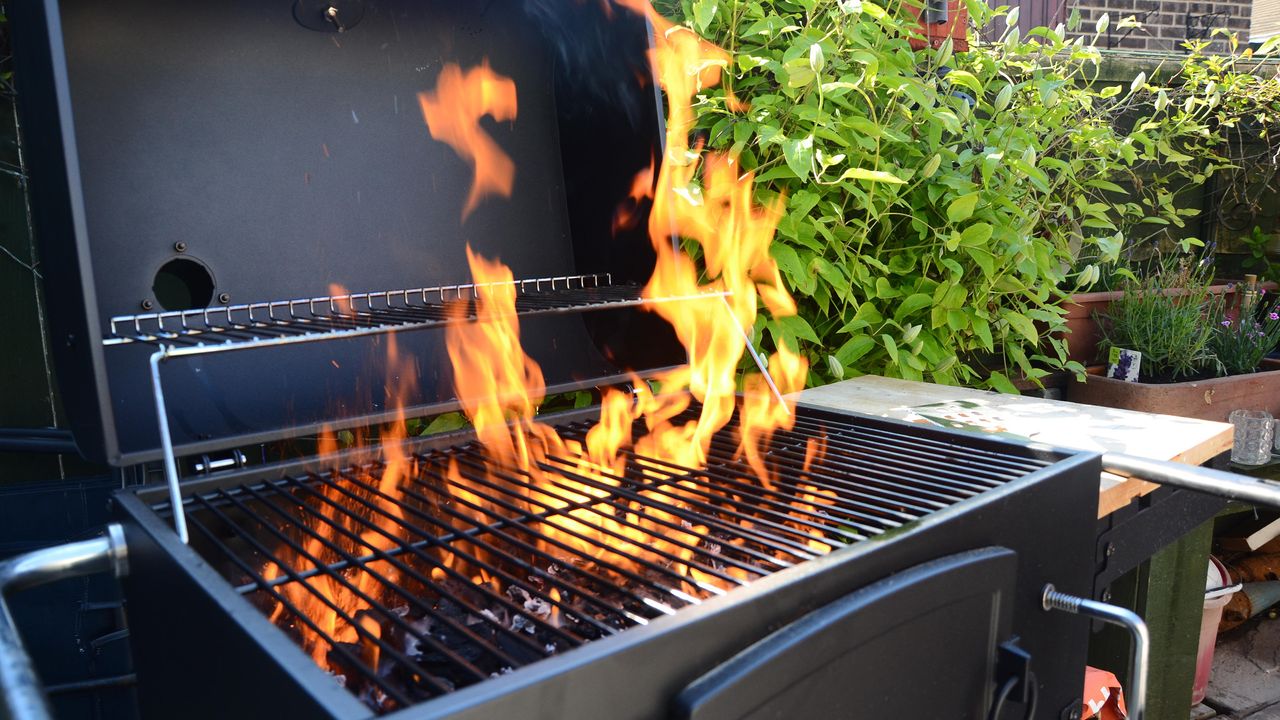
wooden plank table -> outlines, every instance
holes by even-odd
[[[1200,465],[1230,449],[1232,440],[1231,424],[1115,409],[1047,399],[1017,396],[971,389],[872,376],[865,376],[805,390],[795,396],[803,404],[908,420],[913,408],[941,402],[970,401],[981,405],[983,414],[998,421],[1006,432],[1036,441],[1072,449],[1119,452],[1144,457]],[[1159,486],[1151,483],[1104,473],[1100,479],[1099,518],[1106,516]]]
[[[1034,441],[1071,449],[1115,452],[1200,465],[1231,449],[1231,424],[1130,411],[887,378],[866,376],[807,390],[794,396],[801,404],[908,420],[930,413],[928,405],[967,401],[984,426]],[[1188,712],[1203,599],[1203,581],[1212,531],[1212,520],[1197,527],[1112,585],[1113,601],[1135,610],[1146,619],[1152,638],[1147,720],[1186,720]],[[1101,521],[1159,485],[1103,473],[1100,479],[1098,516]],[[1129,650],[1128,638],[1118,631],[1091,641],[1090,662],[1123,674]]]

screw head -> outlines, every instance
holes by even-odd
[[[1103,602],[1110,602],[1112,598],[1112,592],[1108,589],[1103,592],[1101,598]]]
[[[144,299],[140,302],[142,309],[147,310],[151,310],[154,306],[153,301],[149,299]]]
[[[183,241],[179,241],[174,243],[174,250],[179,253],[185,252],[187,248],[187,244]]]
[[[1116,551],[1116,547],[1114,543],[1108,543],[1105,545],[1104,552],[1107,557],[1110,557],[1114,555]]]
[[[229,303],[231,298],[230,293],[224,292],[219,294],[218,299],[219,303],[225,304]]]

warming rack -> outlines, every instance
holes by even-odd
[[[521,316],[585,312],[650,304],[719,298],[729,317],[746,341],[746,346],[775,395],[781,397],[747,331],[728,308],[726,292],[710,291],[691,295],[644,298],[638,284],[613,285],[611,273],[512,280],[508,283],[477,283],[327,296],[181,311],[112,317],[104,345],[109,347],[141,342],[158,347],[150,357],[150,376],[160,435],[165,474],[170,496],[177,510],[173,518],[176,533],[184,544],[190,540],[180,496],[180,481],[160,372],[161,364],[173,358],[346,339],[381,334],[422,330],[477,320],[475,302],[484,288],[509,285],[516,289],[516,312]]]
[[[634,306],[649,303],[679,300],[683,298],[646,299],[641,296],[641,288],[633,284],[614,284],[610,273],[523,279],[505,283],[466,284],[346,294],[111,317],[103,344],[107,347],[135,343],[172,346],[169,355],[180,355],[185,348],[198,348],[197,355],[216,351],[214,347],[248,344],[255,347],[430,328],[475,319],[474,302],[483,288],[509,283],[516,289],[516,312],[522,315],[554,314]]]

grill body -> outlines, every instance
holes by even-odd
[[[1064,615],[1048,615],[1040,609],[1040,590],[1047,581],[1070,591],[1088,592],[1098,456],[1062,453],[878,419],[858,418],[805,409],[802,417],[818,422],[843,423],[884,434],[890,444],[870,453],[912,452],[923,443],[942,443],[958,453],[995,452],[1008,457],[1038,458],[1041,468],[931,513],[903,527],[763,577],[723,595],[502,675],[385,715],[396,718],[575,718],[748,717],[744,715],[688,714],[676,702],[686,688],[762,638],[892,576],[911,578],[923,564],[966,552],[995,553],[1016,581],[989,606],[964,604],[970,588],[932,586],[922,583],[912,602],[855,616],[844,629],[851,636],[879,638],[876,654],[853,658],[873,676],[898,680],[877,694],[857,695],[857,679],[822,684],[818,702],[832,711],[853,706],[889,712],[907,707],[902,717],[979,717],[990,697],[994,657],[979,657],[950,636],[949,627],[986,627],[994,644],[1014,636],[1029,653],[1040,690],[1039,717],[1053,717],[1078,698],[1085,658],[1087,627]],[[233,587],[197,545],[182,546],[154,506],[165,500],[157,490],[121,491],[116,505],[127,526],[133,569],[126,588],[145,713],[149,716],[221,717],[275,713],[337,718],[372,717],[373,712],[323,672],[297,644]],[[265,479],[242,475],[190,483],[187,494],[209,496],[232,487]],[[799,671],[783,652],[768,673],[784,678]],[[957,691],[942,680],[963,672],[976,674]],[[922,622],[921,601],[935,610]]]

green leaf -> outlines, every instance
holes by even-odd
[[[899,364],[899,354],[898,347],[894,339],[889,334],[882,334],[881,337],[883,344],[893,364]]]
[[[975,192],[971,192],[954,200],[949,204],[946,212],[949,220],[953,223],[958,223],[968,219],[973,215],[979,198],[979,193]]]
[[[871,350],[876,344],[873,338],[867,335],[857,335],[846,342],[836,351],[835,356],[845,367],[850,367]]]
[[[983,272],[984,277],[991,278],[995,273],[995,257],[989,252],[983,249],[972,247],[966,247],[965,252],[970,256]]]
[[[852,168],[847,170],[840,176],[839,181],[850,179],[864,180],[872,182],[880,182],[892,184],[904,184],[905,181],[889,172],[862,168]]]
[[[718,0],[695,0],[693,7],[694,24],[700,34],[705,35],[707,29],[714,17],[718,9]]]
[[[980,95],[984,93],[984,89],[981,83],[976,76],[969,72],[964,70],[952,70],[945,75],[945,79],[948,83],[961,85],[972,90],[976,94]]]
[[[797,315],[774,318],[776,322],[785,329],[787,333],[797,338],[821,345],[821,341],[807,321]]]
[[[468,426],[468,421],[462,413],[455,412],[438,415],[422,430],[421,435],[429,435],[457,430]]]
[[[977,247],[985,245],[992,235],[993,231],[992,226],[988,223],[982,222],[972,224],[965,228],[960,237],[960,244],[969,247]]]
[[[787,139],[782,142],[783,153],[787,165],[799,178],[806,179],[811,175],[813,158],[813,135],[800,139]]]
[[[932,299],[929,295],[922,293],[914,293],[905,298],[899,303],[897,308],[894,312],[894,317],[895,321],[900,322],[904,319],[910,317],[919,310],[932,304]]]
[[[1030,342],[1034,343],[1038,341],[1039,335],[1033,321],[1019,312],[1009,311],[1002,316],[1009,324],[1012,329]]]
[[[988,382],[991,387],[996,390],[1003,393],[1016,395],[1020,394],[1019,390],[1013,384],[1003,373],[993,370],[988,378]]]
[[[769,248],[770,254],[777,263],[784,274],[795,284],[796,279],[808,274],[805,266],[800,259],[795,249],[788,245],[778,242],[773,242]]]
[[[875,286],[877,297],[887,299],[898,297],[901,293],[896,289],[892,285],[885,277],[880,277],[876,279]]]

